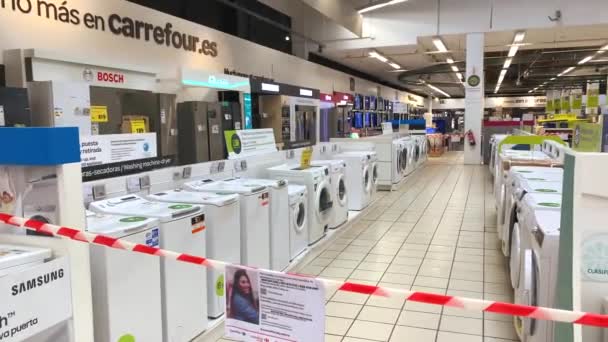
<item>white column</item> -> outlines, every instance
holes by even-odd
[[[432,114],[433,106],[433,95],[431,94],[430,93],[427,99],[428,99],[428,105],[427,107],[428,109],[427,114],[426,112],[424,116],[426,123],[426,127],[428,128],[433,126]]]
[[[470,164],[477,165],[482,162],[481,153],[481,131],[484,108],[484,33],[471,33],[466,35],[466,77],[467,81],[473,75],[479,77],[480,81],[477,86],[471,86],[465,81],[465,132],[472,130],[476,140],[476,144],[472,147],[465,137],[464,156],[464,164]]]

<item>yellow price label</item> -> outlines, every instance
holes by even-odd
[[[146,129],[145,120],[141,119],[139,120],[131,120],[131,132],[134,133],[146,133]]]
[[[108,111],[107,106],[91,106],[90,109],[91,121],[94,122],[101,123],[108,122],[109,120]]]
[[[305,169],[310,167],[310,165],[312,157],[312,152],[313,152],[312,148],[306,148],[302,153],[300,164],[301,169]]]

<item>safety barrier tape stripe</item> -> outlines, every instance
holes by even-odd
[[[608,315],[581,312],[531,306],[484,300],[391,288],[316,278],[327,286],[336,287],[338,291],[385,297],[400,297],[410,301],[457,308],[477,312],[481,311],[513,316],[528,317],[538,319],[592,326],[608,327]],[[183,262],[222,270],[228,263],[196,256],[162,249],[134,243],[111,237],[54,225],[10,215],[0,213],[0,223],[61,237],[86,243],[173,259]],[[276,273],[282,272],[268,271]]]

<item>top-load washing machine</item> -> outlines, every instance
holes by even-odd
[[[531,223],[530,230],[523,234],[527,234],[521,254],[520,270],[515,293],[515,303],[528,306],[555,307],[555,300],[558,268],[560,227],[561,215],[559,211],[543,211],[530,212],[530,217],[525,220]],[[547,320],[541,320],[527,317],[525,318],[514,316],[514,323],[516,331],[522,341],[531,342],[544,342],[555,341],[554,334],[554,322]]]
[[[207,327],[206,268],[161,257],[161,286],[163,306],[163,341],[189,341],[203,332]],[[159,238],[161,248],[177,252],[206,257],[205,222],[205,213],[203,207],[189,204],[172,204],[149,201],[137,195],[129,195],[121,197],[93,202],[89,206],[90,210],[100,213],[158,218],[160,222]]]
[[[496,163],[498,152],[497,154],[499,143],[509,135],[501,134],[494,134],[490,139],[490,156],[488,165],[490,172],[493,177],[495,176],[496,167]]]
[[[156,193],[148,196],[151,200],[159,202],[196,204],[205,206],[206,238],[206,248],[207,258],[235,264],[241,263],[241,232],[239,196],[235,194],[222,194],[186,191],[181,189],[176,189]],[[214,268],[208,268],[207,273],[207,301],[208,317],[216,318],[222,315],[225,311],[224,282],[224,273]]]
[[[118,341],[130,335],[137,340],[163,342],[162,306],[160,258],[118,249],[109,248],[92,244],[90,257],[94,319],[94,332],[96,341]],[[86,211],[86,231],[152,247],[160,247],[160,224],[159,219],[139,216],[123,216],[97,213]]]
[[[346,185],[349,190],[348,206],[349,210],[362,210],[368,206],[371,201],[373,193],[373,183],[372,166],[370,158],[364,153],[352,152],[346,152],[334,155],[332,158],[342,160],[346,163]]]
[[[316,166],[327,166],[329,169],[331,182],[332,194],[334,205],[332,209],[332,217],[328,228],[333,229],[337,228],[347,221],[348,215],[348,193],[346,183],[346,163],[342,160],[335,160],[316,160],[311,162],[311,165]]]
[[[270,196],[270,258],[270,269],[277,271],[281,271],[288,267],[290,261],[289,246],[285,243],[289,238],[289,220],[288,213],[289,209],[288,202],[288,181],[281,179],[271,179],[240,178],[222,180],[223,182],[235,184],[240,184],[247,187],[258,186],[267,186]]]
[[[325,235],[332,218],[334,203],[332,196],[331,180],[328,167],[326,166],[314,166],[304,169],[297,165],[284,164],[279,166],[272,167],[268,169],[269,177],[276,179],[285,179],[292,183],[306,186],[308,191],[309,205],[308,217],[309,229],[309,236],[308,243],[311,245],[322,239]]]
[[[268,188],[262,185],[248,185],[237,183],[220,181],[206,180],[188,182],[184,184],[184,188],[191,191],[212,192],[223,194],[238,194],[240,198],[241,245],[241,261],[243,265],[260,268],[270,269],[270,196]]]
[[[41,264],[52,257],[52,252],[50,249],[44,248],[15,245],[0,244],[0,278],[14,272],[21,272],[33,267]]]
[[[290,260],[294,259],[306,250],[308,245],[308,192],[306,186],[293,184],[288,186],[289,196],[290,218]]]

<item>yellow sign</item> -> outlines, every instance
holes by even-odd
[[[312,157],[312,152],[313,152],[312,148],[306,148],[302,153],[300,164],[300,168],[302,169],[306,169],[310,167],[310,165]]]
[[[146,127],[145,120],[141,119],[142,120],[132,120],[130,121],[131,125],[131,133],[146,133]]]
[[[101,123],[108,122],[109,120],[108,111],[107,106],[91,106],[90,109],[91,121],[94,122]]]

